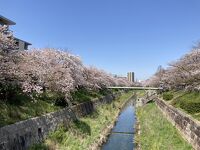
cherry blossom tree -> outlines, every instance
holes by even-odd
[[[17,56],[16,58],[16,54],[15,49],[18,47],[16,47],[14,38],[12,33],[9,29],[8,26],[0,26],[0,99],[4,98],[7,99],[8,95],[9,95],[15,91],[10,87],[15,87],[12,85],[17,85],[17,81],[14,75],[14,70],[16,70],[15,65],[18,60]]]
[[[105,72],[94,67],[87,67],[84,71],[84,76],[87,84],[86,86],[91,89],[100,89],[110,85],[113,81],[112,77]]]
[[[8,26],[4,25],[5,26],[0,26],[0,55],[3,55],[4,53],[8,53],[14,50],[16,47],[15,41],[12,33],[9,29]]]
[[[72,56],[67,53],[60,51],[52,49],[46,49],[42,50],[37,50],[25,51],[21,52],[21,61],[17,64],[18,70],[16,73],[21,82],[22,88],[24,92],[31,93],[35,92],[40,93],[47,90],[50,91],[55,92],[59,92],[65,94],[66,98],[69,94],[75,87],[75,82],[72,76],[73,75],[72,71],[74,70],[73,65],[71,65],[70,59]]]
[[[189,88],[198,88],[200,83],[200,49],[198,48],[191,51],[191,52],[185,55],[180,59],[177,61],[170,64],[170,66],[174,67],[176,69],[176,73],[179,74],[179,78],[181,78],[182,84]]]
[[[129,81],[123,78],[115,78],[110,74],[102,70],[98,69],[94,67],[88,67],[84,66],[80,58],[68,52],[55,49],[47,48],[45,49],[35,49],[27,51],[17,51],[14,56],[12,53],[13,58],[1,64],[1,77],[5,77],[2,81],[7,84],[10,82],[11,87],[16,88],[22,91],[31,95],[37,93],[41,93],[46,91],[51,92],[56,92],[65,95],[66,102],[70,98],[70,93],[73,92],[81,87],[87,88],[91,90],[96,90],[103,89],[109,86],[118,86],[116,85],[124,86],[132,85]],[[2,71],[3,69],[5,67],[7,71]],[[67,104],[70,104],[69,100]]]
[[[87,69],[86,67],[85,74],[84,72],[87,83],[87,86],[93,89],[104,88],[110,86],[130,86],[133,84],[130,82],[125,78],[115,77],[112,75],[102,70],[100,70],[94,67],[88,67]]]
[[[91,90],[96,90],[105,88],[109,86],[117,85],[129,85],[129,82],[127,80],[115,78],[111,75],[102,70],[100,70],[94,67],[85,67],[82,62],[80,58],[67,52],[62,51],[53,49],[47,49],[39,50],[35,49],[30,51],[24,51],[19,54],[21,58],[19,63],[17,64],[16,75],[21,82],[22,88],[24,92],[31,93],[35,92],[39,93],[45,91],[43,90],[48,90],[56,92],[60,92],[66,95],[66,99],[69,98],[70,92],[72,92],[80,87],[87,88]]]
[[[160,73],[155,73],[148,81],[147,85],[149,85],[158,86],[160,82],[161,83],[166,87],[170,89],[177,89],[196,90],[200,90],[200,45],[199,45],[194,48],[194,49],[179,59],[169,64],[170,68],[169,66],[166,70],[161,70]]]

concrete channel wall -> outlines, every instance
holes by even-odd
[[[194,149],[199,150],[200,150],[200,123],[185,113],[168,104],[162,100],[158,98],[155,99],[156,104],[161,110],[164,114],[180,132],[187,141],[192,145]]]
[[[121,94],[122,93],[117,93],[112,95],[108,95],[102,98],[94,100],[95,101],[88,102],[73,106],[70,108],[65,108],[59,111],[51,113],[49,113],[40,117],[37,117],[33,118],[23,121],[18,122],[14,124],[10,125],[0,128],[0,150],[27,150],[32,144],[41,142],[42,140],[46,138],[49,133],[50,132],[54,131],[59,125],[63,123],[66,125],[70,124],[73,121],[77,119],[77,117],[81,117],[91,113],[92,112],[96,109],[96,107],[103,104],[112,102],[114,99],[118,98]]]

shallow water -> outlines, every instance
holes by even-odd
[[[134,127],[133,129],[135,122],[135,112],[134,108],[133,101],[130,101],[124,108],[119,116],[115,126],[111,132],[110,136],[108,138],[107,142],[102,146],[102,150],[133,150],[134,148],[133,140],[134,136]]]

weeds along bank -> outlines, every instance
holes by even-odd
[[[155,98],[156,107],[154,103],[146,104],[144,107],[138,108],[137,113],[140,127],[139,125],[140,130],[135,142],[141,144],[141,147],[146,144],[146,146],[151,145],[147,139],[154,137],[147,137],[151,135],[152,128],[156,128],[153,130],[159,134],[152,133],[152,135],[156,135],[155,140],[157,136],[163,140],[160,145],[166,145],[166,147],[159,147],[159,142],[152,140],[153,145],[163,149],[167,149],[168,148],[172,149],[176,149],[176,144],[174,147],[168,138],[173,139],[176,143],[180,143],[169,134],[176,135],[169,129],[164,130],[166,123],[163,123],[162,119],[167,119],[170,123],[172,127],[178,131],[179,136],[187,140],[195,150],[200,148],[199,138],[200,140],[200,125],[198,120],[199,118],[199,92],[191,91],[192,92],[185,91],[178,91],[171,91],[165,92],[159,95],[158,94],[159,98]],[[150,106],[146,107],[149,105],[153,105],[157,111],[151,111]],[[144,132],[147,133],[144,129],[151,130],[148,135],[144,136]],[[172,147],[168,147],[168,143],[170,146]],[[161,115],[163,117],[158,117]],[[147,126],[144,128],[145,124]],[[150,120],[148,123],[148,119]],[[163,139],[167,139],[166,141]]]
[[[47,92],[40,95],[39,95],[33,100],[28,96],[25,95],[21,93],[18,93],[15,98],[16,100],[11,101],[7,102],[3,101],[0,101],[0,127],[2,127],[6,125],[12,124],[16,122],[39,116],[44,115],[47,113],[53,112],[57,111],[66,107],[68,107],[67,103],[62,95],[57,94],[53,93],[47,93]],[[81,88],[71,94],[73,103],[71,104],[76,105],[85,102],[92,101],[110,94],[115,93],[114,91],[103,89],[95,91],[88,90],[84,88]]]
[[[136,142],[137,146],[139,144],[141,149],[144,150],[150,149],[155,150],[169,150],[167,149],[174,150],[188,150],[193,149],[181,136],[176,129],[165,117],[162,113],[157,107],[154,102],[150,103],[147,103],[145,106],[137,108],[137,119],[139,120],[140,128],[139,134],[136,134]]]
[[[97,107],[96,111],[92,113],[92,114],[85,117],[80,118],[79,120],[73,123],[69,126],[61,125],[58,130],[49,134],[48,138],[45,140],[43,144],[35,145],[31,148],[32,150],[41,149],[55,149],[64,150],[81,149],[79,150],[86,149],[92,149],[97,148],[99,144],[105,140],[106,130],[109,130],[112,125],[117,117],[120,110],[120,109],[127,100],[133,95],[132,91],[129,92],[125,94],[124,94],[110,104],[108,104]]]
[[[160,97],[164,100],[169,104],[181,110],[188,114],[194,118],[200,121],[200,93],[196,91],[192,91],[188,92],[189,91],[178,90],[178,91],[173,90],[173,91],[164,92]]]

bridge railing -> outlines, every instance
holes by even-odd
[[[162,90],[162,88],[148,87],[116,87],[112,86],[114,87],[108,87],[108,89],[129,89],[142,90]]]

